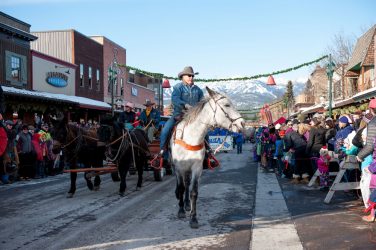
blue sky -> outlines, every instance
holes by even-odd
[[[328,46],[333,44],[334,36],[340,34],[356,39],[376,22],[376,0],[316,0],[312,1],[292,0],[267,0],[260,1],[242,0],[114,0],[1,0],[0,10],[31,25],[31,31],[74,29],[86,35],[103,35],[127,49],[127,64],[149,71],[174,76],[186,65],[192,65],[196,71],[200,71],[200,78],[212,78],[256,75],[289,68],[318,58],[324,54]],[[280,75],[284,79],[294,79],[308,76],[313,67],[306,67],[302,69]]]

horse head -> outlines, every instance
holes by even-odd
[[[64,114],[60,112],[56,115],[58,116],[50,116],[50,120],[53,126],[51,130],[51,135],[53,139],[53,146],[52,150],[54,154],[55,154],[59,153],[62,149],[63,145],[67,142],[68,131],[67,126],[67,121],[64,117]]]
[[[210,97],[209,101],[208,101],[211,108],[213,112],[213,125],[214,127],[218,126],[233,132],[240,132],[244,129],[245,121],[232,103],[227,97],[207,87],[205,87]]]

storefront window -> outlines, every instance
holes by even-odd
[[[84,87],[84,68],[83,64],[80,64],[80,87]]]
[[[98,68],[96,71],[96,79],[97,91],[100,91],[100,72]]]
[[[124,85],[123,78],[121,78],[120,81],[120,95],[123,96],[124,92]]]
[[[88,67],[88,76],[89,88],[92,89],[92,67]]]
[[[19,81],[21,80],[21,60],[20,58],[15,56],[11,56],[11,72],[12,80]]]

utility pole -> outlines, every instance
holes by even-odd
[[[112,62],[109,66],[109,68],[108,72],[110,73],[109,81],[108,85],[109,84],[111,88],[111,107],[112,117],[114,117],[114,89],[118,71],[118,65],[116,55],[117,57],[117,52],[118,52],[116,48],[113,49],[114,57]]]

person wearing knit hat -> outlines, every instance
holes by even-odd
[[[340,150],[343,145],[344,139],[353,131],[353,127],[349,125],[349,121],[347,117],[345,116],[343,116],[339,118],[339,129],[336,133],[334,147],[335,145],[335,151],[336,151]]]
[[[343,116],[339,118],[339,122],[344,124],[348,124],[349,122],[348,118],[345,116]]]

